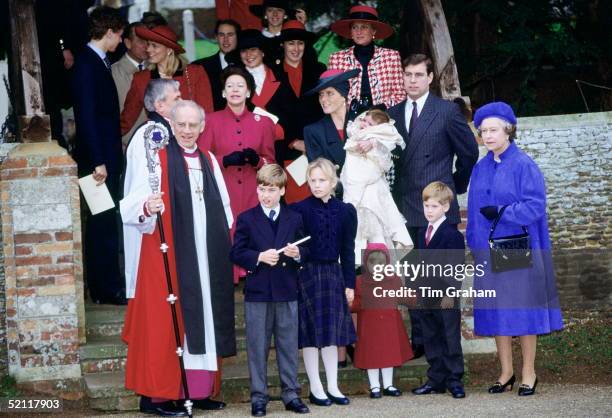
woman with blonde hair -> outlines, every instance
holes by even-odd
[[[177,41],[177,35],[169,26],[161,25],[151,28],[139,27],[135,30],[138,37],[146,40],[148,44],[147,49],[149,67],[145,70],[135,73],[130,89],[127,94],[123,110],[121,114],[121,127],[122,135],[126,133],[136,124],[145,120],[144,107],[144,92],[150,80],[160,78],[179,80],[181,96],[184,99],[193,100],[207,112],[213,112],[213,101],[209,78],[202,66],[189,64],[182,54],[186,51]]]

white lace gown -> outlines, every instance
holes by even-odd
[[[405,219],[398,209],[392,197],[385,175],[392,165],[391,152],[397,146],[404,148],[405,144],[401,136],[395,127],[393,119],[391,122],[359,129],[358,122],[350,122],[347,128],[348,137],[345,146],[346,158],[340,177],[344,190],[343,200],[347,203],[351,203],[356,208],[358,217],[358,225],[355,246],[356,264],[361,264],[361,255],[368,242],[384,243],[389,248],[408,247],[414,245],[405,226]],[[359,142],[372,139],[376,142],[374,146],[367,154],[360,153],[358,149]]]

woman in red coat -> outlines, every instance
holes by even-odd
[[[227,101],[226,109],[207,115],[206,125],[203,133],[198,140],[198,146],[202,149],[211,151],[217,158],[220,163],[230,198],[230,203],[234,219],[242,212],[258,205],[256,174],[258,169],[265,164],[274,162],[274,124],[270,118],[251,113],[247,107],[247,101],[255,90],[253,77],[244,69],[232,65],[222,72],[223,96]],[[236,283],[241,274],[235,268],[234,279]]]
[[[401,365],[412,358],[413,354],[398,306],[399,298],[381,297],[383,290],[398,290],[402,288],[401,280],[396,276],[385,276],[381,281],[374,280],[374,266],[390,264],[390,255],[385,245],[380,243],[370,243],[365,251],[364,258],[364,273],[356,279],[355,297],[352,307],[352,311],[357,313],[357,342],[355,348],[354,366],[363,369],[367,369],[370,388],[370,398],[381,398],[383,393],[387,396],[400,396],[401,392],[393,386],[393,368]],[[382,374],[383,381],[382,392],[378,373]]]
[[[213,101],[209,78],[202,66],[188,64],[185,58],[179,55],[185,52],[181,45],[177,41],[177,35],[169,26],[161,25],[150,29],[143,27],[136,27],[136,34],[141,38],[147,40],[148,44],[147,49],[149,69],[135,73],[130,89],[127,94],[123,110],[121,114],[121,131],[122,135],[128,132],[139,120],[144,122],[144,95],[146,87],[151,79],[162,78],[171,78],[180,82],[181,98],[195,101],[207,112],[213,112]]]

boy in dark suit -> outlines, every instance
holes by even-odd
[[[265,416],[268,398],[267,381],[267,360],[272,334],[274,338],[282,390],[281,396],[287,410],[299,413],[308,413],[309,409],[303,404],[298,395],[299,385],[297,381],[298,367],[298,340],[297,269],[307,255],[307,248],[289,244],[302,238],[303,222],[300,214],[280,205],[280,199],[284,194],[288,176],[278,164],[263,165],[257,174],[257,193],[260,204],[240,214],[237,219],[233,245],[230,255],[232,262],[248,270],[245,286],[245,315],[248,362],[250,379],[252,416]]]
[[[428,185],[422,192],[424,214],[429,226],[418,230],[416,245],[419,260],[426,266],[439,265],[443,266],[451,265],[455,274],[449,275],[433,269],[422,277],[416,279],[419,287],[417,294],[420,300],[421,310],[420,320],[422,325],[425,355],[430,366],[427,373],[428,382],[412,391],[416,395],[443,393],[448,388],[454,398],[465,398],[462,380],[464,367],[461,343],[461,316],[459,308],[459,300],[453,296],[454,290],[461,287],[461,282],[456,280],[458,267],[463,265],[465,261],[464,253],[465,249],[464,237],[446,217],[454,196],[452,189],[444,183],[437,181]]]

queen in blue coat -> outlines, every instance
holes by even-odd
[[[468,203],[467,242],[474,255],[476,263],[484,265],[484,273],[481,277],[475,276],[474,289],[495,290],[495,297],[474,298],[474,311],[475,331],[478,335],[494,336],[502,369],[498,381],[488,389],[490,393],[499,393],[513,387],[515,379],[512,363],[511,338],[519,335],[523,355],[522,382],[519,388],[519,395],[530,395],[534,393],[537,383],[535,360],[537,335],[550,333],[563,327],[552,261],[546,211],[546,193],[543,175],[534,161],[515,145],[516,118],[510,106],[502,102],[494,102],[481,107],[476,113],[474,120],[489,153],[474,166],[471,176]],[[527,230],[531,239],[532,267],[492,273],[489,245],[489,235],[492,224],[506,205],[496,228],[494,238],[521,234],[523,225]]]

